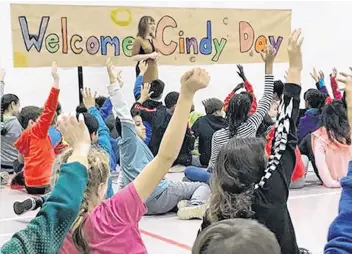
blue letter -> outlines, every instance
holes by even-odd
[[[201,42],[200,43],[200,50],[201,54],[206,55],[208,55],[212,53],[212,36],[211,25],[211,21],[207,21],[207,37],[202,38]]]
[[[103,55],[107,55],[107,45],[108,43],[115,46],[114,56],[118,56],[120,55],[120,51],[119,38],[115,36],[116,37],[111,38],[111,36],[102,36],[100,37],[101,41],[101,54]]]
[[[39,33],[37,35],[35,34],[30,34],[29,32],[27,20],[25,16],[19,16],[19,21],[21,29],[22,36],[25,44],[26,50],[29,52],[32,47],[34,46],[38,52],[40,52],[42,47],[42,43],[44,38],[49,21],[50,17],[46,16],[42,17],[39,29]]]

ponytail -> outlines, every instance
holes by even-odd
[[[12,105],[13,101],[16,105],[17,104],[19,103],[19,99],[16,95],[12,94],[5,94],[1,99],[1,135],[4,136],[8,133],[8,131],[5,127],[4,120],[3,114],[4,116],[5,111],[9,110],[10,105]]]
[[[72,237],[74,244],[76,248],[80,253],[87,254],[89,253],[89,246],[85,238],[84,230],[83,230],[85,222],[84,216],[88,211],[88,204],[86,195],[86,193],[83,201],[81,205],[81,209],[76,219],[72,225],[71,229],[72,231]]]

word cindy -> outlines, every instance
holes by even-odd
[[[228,39],[222,38],[220,40],[217,38],[213,39],[212,34],[211,22],[209,19],[206,23],[206,37],[202,38],[199,43],[196,37],[190,37],[184,37],[184,31],[182,30],[178,31],[179,38],[178,43],[172,40],[168,45],[164,40],[164,33],[165,29],[170,28],[177,29],[177,24],[174,18],[170,16],[163,16],[158,23],[156,31],[156,36],[158,44],[158,48],[161,54],[166,55],[172,55],[178,49],[178,54],[191,54],[198,55],[199,53],[203,55],[209,55],[214,54],[211,60],[215,62],[219,60],[220,56],[224,49]],[[213,43],[214,44],[215,54],[213,51]],[[192,49],[193,52],[191,52],[191,47]]]

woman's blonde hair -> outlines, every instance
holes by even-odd
[[[107,153],[101,149],[97,148],[91,148],[88,155],[88,184],[86,190],[84,194],[79,213],[77,217],[71,226],[72,238],[76,248],[82,253],[89,253],[89,247],[87,242],[84,236],[83,228],[85,220],[84,219],[84,215],[88,212],[90,208],[97,206],[97,200],[99,187],[101,183],[106,183],[110,175],[109,161],[109,157]],[[60,173],[61,164],[66,163],[68,159],[72,154],[73,150],[69,148],[59,156],[56,162],[55,169],[55,173],[53,177],[55,183]]]

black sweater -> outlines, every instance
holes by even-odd
[[[283,254],[298,254],[299,250],[297,243],[294,229],[287,206],[287,202],[289,194],[289,188],[291,176],[295,165],[295,148],[297,144],[296,131],[296,122],[299,112],[300,97],[301,87],[294,84],[286,84],[284,90],[284,96],[280,106],[282,109],[279,117],[271,153],[265,173],[261,180],[256,186],[253,197],[252,210],[254,214],[253,218],[266,226],[275,234],[280,245]],[[201,228],[203,229],[211,224],[205,217]],[[219,214],[219,218],[228,219],[223,217]]]
[[[194,136],[199,138],[199,144],[200,162],[204,167],[208,167],[209,162],[211,155],[212,135],[218,130],[227,127],[226,121],[223,117],[210,114],[205,116],[201,117],[193,124],[192,129]]]

